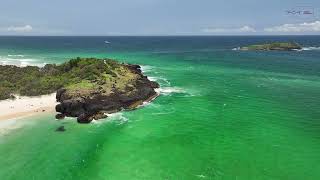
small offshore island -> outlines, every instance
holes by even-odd
[[[287,51],[300,50],[303,48],[298,43],[292,42],[274,42],[276,43],[271,43],[256,45],[252,45],[245,47],[241,47],[240,50],[245,51]]]
[[[110,59],[82,58],[76,58],[59,65],[53,64],[48,64],[41,68],[36,66],[19,67],[11,65],[0,66],[0,100],[11,99],[16,99],[15,95],[28,96],[37,96],[56,93],[56,100],[58,103],[55,108],[58,113],[56,116],[57,119],[62,119],[65,117],[76,117],[79,123],[89,123],[94,119],[99,119],[106,118],[108,114],[117,112],[123,110],[131,110],[136,108],[144,103],[152,100],[158,96],[155,89],[159,88],[159,84],[150,80],[142,74],[141,67],[137,65],[124,64]]]

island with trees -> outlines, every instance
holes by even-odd
[[[252,45],[244,47],[241,47],[240,50],[245,51],[286,51],[301,50],[302,48],[302,46],[295,42],[275,42],[273,43],[269,43],[256,45]]]

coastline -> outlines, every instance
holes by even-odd
[[[55,93],[53,93],[54,94],[40,96],[32,97],[23,96],[19,96],[14,100],[4,100],[0,101],[0,121],[3,121],[13,119],[20,119],[24,117],[32,116],[45,113],[51,112],[55,112],[55,107],[57,103],[55,97]]]

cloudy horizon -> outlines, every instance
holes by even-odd
[[[81,2],[73,0],[68,1],[58,0],[54,2],[39,2],[35,0],[31,0],[27,2],[21,2],[17,0],[3,0],[0,10],[0,35],[112,35],[116,36],[129,35],[234,35],[320,35],[320,19],[319,13],[320,1],[311,0],[307,3],[300,1],[291,1],[287,0],[280,2],[273,0],[266,2],[257,2],[253,0],[244,0],[240,2],[232,0],[225,1],[219,0],[214,1],[204,0],[200,2],[192,1],[187,2],[179,0],[135,0],[131,1],[125,0],[116,1],[112,0],[98,0],[94,2]]]

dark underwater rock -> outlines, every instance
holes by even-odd
[[[66,118],[65,117],[65,115],[63,114],[56,114],[55,118],[59,120]]]
[[[63,132],[67,130],[63,127],[65,126],[60,126],[55,130],[58,132]]]

